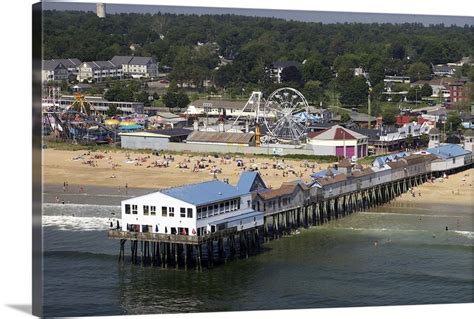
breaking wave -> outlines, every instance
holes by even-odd
[[[60,230],[75,231],[91,231],[106,230],[110,229],[110,224],[111,222],[115,228],[117,221],[117,219],[121,225],[121,220],[116,218],[100,217],[86,217],[64,216],[43,216],[42,221],[43,227],[55,227]]]
[[[456,233],[466,237],[470,239],[474,239],[474,232],[468,231],[453,231]]]

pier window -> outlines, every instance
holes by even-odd
[[[138,205],[132,205],[132,214],[137,214],[138,212]]]
[[[192,208],[188,208],[187,211],[187,218],[193,218],[193,210]]]
[[[156,206],[150,206],[150,215],[151,215],[155,216],[156,214]]]
[[[240,210],[241,200],[239,200],[241,199],[237,200],[237,209]]]
[[[208,214],[207,216],[207,207],[208,206],[202,208],[202,218],[207,218]]]
[[[143,215],[149,215],[149,207],[148,205],[144,205],[143,208]]]
[[[201,219],[201,208],[197,208],[197,219]]]
[[[229,212],[230,208],[230,204],[227,200],[227,202],[225,202],[225,212]]]
[[[181,218],[185,218],[186,216],[186,209],[181,207],[180,210],[180,216]]]
[[[174,217],[174,207],[169,207],[168,209],[169,217]]]
[[[166,206],[162,206],[162,215],[163,217],[167,217],[167,212],[168,208]]]
[[[214,214],[218,214],[219,212],[219,205],[218,204],[214,204]]]
[[[130,214],[131,210],[130,208],[130,204],[125,204],[125,214]]]
[[[224,203],[220,203],[219,205],[219,209],[221,214],[224,213],[225,210]]]

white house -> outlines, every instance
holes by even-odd
[[[85,80],[94,80],[97,82],[102,82],[106,78],[113,78],[122,76],[122,68],[119,66],[117,66],[110,61],[93,61],[91,62],[85,62],[80,65],[79,69],[78,80],[81,82]]]
[[[66,67],[60,62],[53,60],[45,60],[43,61],[42,70],[42,82],[55,81],[60,81],[67,80],[68,76],[68,71]]]
[[[236,187],[219,180],[215,180],[168,189],[122,201],[122,231],[198,236],[220,230],[236,227],[238,231],[249,229],[263,225],[263,213],[252,209],[252,194],[253,184],[259,183],[258,175],[246,176],[252,173],[244,173]]]
[[[114,56],[110,61],[115,65],[121,68],[124,74],[130,75],[133,77],[157,77],[159,72],[158,71],[158,63],[151,57],[125,56]]]

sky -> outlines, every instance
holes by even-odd
[[[332,23],[350,23],[354,22],[363,23],[422,23],[426,26],[433,24],[439,24],[443,23],[447,26],[452,25],[462,26],[467,25],[474,25],[474,17],[409,14],[366,13],[317,11],[280,10],[268,9],[244,9],[222,8],[189,7],[173,6],[151,5],[107,4],[106,4],[106,10],[108,14],[121,13],[155,13],[159,12],[166,13],[197,14],[233,14],[251,16],[273,17],[291,20],[289,19],[308,22],[320,22],[325,24]],[[91,11],[95,12],[96,8],[95,3],[76,3],[46,2],[43,9],[50,10],[68,10]]]

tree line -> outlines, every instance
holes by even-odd
[[[457,61],[464,56],[474,56],[474,26],[465,27],[437,25],[426,27],[421,24],[373,24],[347,23],[329,24],[289,21],[283,19],[232,15],[181,15],[164,13],[152,14],[112,14],[101,20],[93,12],[61,11],[44,11],[44,59],[76,57],[82,61],[110,59],[114,55],[154,56],[160,64],[162,71],[171,70],[169,77],[179,85],[187,84],[201,92],[205,91],[204,80],[210,80],[216,86],[210,89],[222,91],[236,96],[254,90],[260,90],[268,94],[278,87],[290,85],[300,89],[312,104],[326,104],[333,98],[348,106],[366,105],[370,85],[364,77],[354,75],[353,69],[359,67],[369,72],[372,97],[379,98],[383,89],[383,80],[386,75],[405,75],[414,80],[430,79],[431,65]],[[267,69],[272,62],[282,60],[298,61],[301,67],[287,68],[282,76],[283,83],[275,84]],[[467,70],[467,76],[474,78],[474,70]],[[133,51],[129,48],[132,43],[137,48]],[[176,102],[177,96],[170,99]]]

